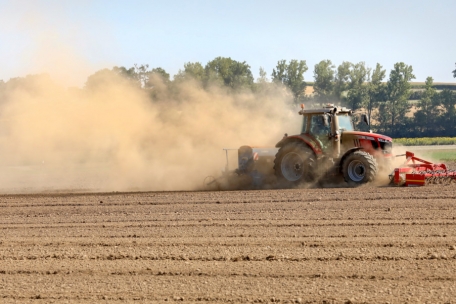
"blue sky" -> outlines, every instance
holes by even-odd
[[[357,0],[335,1],[283,1],[253,0],[185,1],[181,0],[155,1],[132,0],[128,1],[82,0],[75,1],[43,0],[0,0],[0,79],[4,80],[33,73],[49,72],[53,77],[68,85],[82,86],[88,76],[99,69],[120,66],[130,67],[134,64],[147,64],[151,67],[161,67],[174,76],[185,63],[198,61],[204,64],[218,56],[230,57],[239,61],[246,61],[251,67],[253,73],[256,78],[261,65],[270,75],[278,60],[287,59],[306,60],[309,69],[305,76],[306,80],[313,81],[313,66],[323,59],[329,59],[337,66],[343,61],[358,62],[363,61],[372,68],[379,62],[389,72],[395,63],[401,61],[413,66],[416,81],[424,81],[427,76],[432,76],[436,82],[456,82],[451,72],[455,69],[456,55],[455,22],[456,0],[414,1],[363,1]]]

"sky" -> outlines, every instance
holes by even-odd
[[[305,74],[305,80],[312,81],[314,65],[321,61],[329,59],[337,66],[344,61],[356,63],[363,61],[371,68],[380,63],[386,70],[388,76],[395,63],[402,62],[412,66],[417,81],[424,82],[427,76],[432,76],[435,82],[456,82],[452,72],[456,67],[456,47],[454,15],[456,11],[456,0],[371,1],[365,0],[326,1],[288,0],[275,1],[265,0],[186,0],[149,1],[133,0],[126,1],[114,0],[0,0],[0,80],[7,81],[11,78],[40,73],[48,73],[55,79],[69,86],[83,86],[88,76],[101,69],[116,66],[131,67],[135,64],[148,64],[150,68],[161,67],[173,76],[188,62],[200,62],[204,65],[209,61],[219,56],[226,57],[249,64],[256,79],[262,66],[269,76],[279,60],[306,60],[309,69]]]

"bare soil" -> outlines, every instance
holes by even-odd
[[[456,303],[456,185],[433,185],[420,188],[373,187],[213,192],[174,192],[4,195],[0,196],[0,303],[59,303],[128,302],[143,303],[158,302],[305,303]]]

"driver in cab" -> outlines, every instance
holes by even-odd
[[[328,147],[330,143],[329,136],[331,132],[330,125],[330,121],[331,117],[329,116],[321,115],[317,115],[312,117],[312,125],[311,132],[312,134],[320,145],[322,150],[325,155],[327,153]],[[326,124],[325,122],[326,119]]]

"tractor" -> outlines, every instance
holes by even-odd
[[[306,109],[302,104],[299,114],[303,116],[303,121],[301,134],[290,136],[286,135],[274,147],[254,147],[245,145],[237,149],[225,149],[227,160],[225,170],[219,178],[208,176],[205,180],[205,188],[210,189],[237,189],[242,188],[249,189],[294,187],[304,183],[319,184],[323,186],[327,183],[336,184],[343,178],[348,185],[354,187],[371,182],[380,174],[385,176],[389,173],[390,184],[397,186],[423,186],[430,183],[451,183],[456,182],[456,170],[448,168],[445,164],[435,163],[416,157],[414,153],[408,151],[401,155],[392,155],[392,138],[383,135],[370,132],[355,131],[353,110],[329,104],[321,108]],[[238,168],[233,171],[228,170],[228,154],[229,150],[237,150],[238,157]],[[406,155],[406,161],[399,168],[392,168],[393,158]],[[369,126],[369,117],[365,114],[360,114],[360,123]]]
[[[356,186],[373,181],[378,173],[384,168],[390,171],[391,161],[393,157],[392,150],[392,141],[390,137],[370,132],[355,131],[353,120],[353,111],[344,107],[335,106],[331,103],[321,108],[315,109],[305,109],[303,104],[299,113],[303,118],[301,134],[290,136],[286,134],[282,140],[275,145],[279,148],[274,160],[274,170],[278,183],[285,186],[292,186],[307,182],[314,182],[320,180],[329,180],[341,176],[351,186]],[[361,121],[369,126],[369,119],[367,115],[361,114]]]

